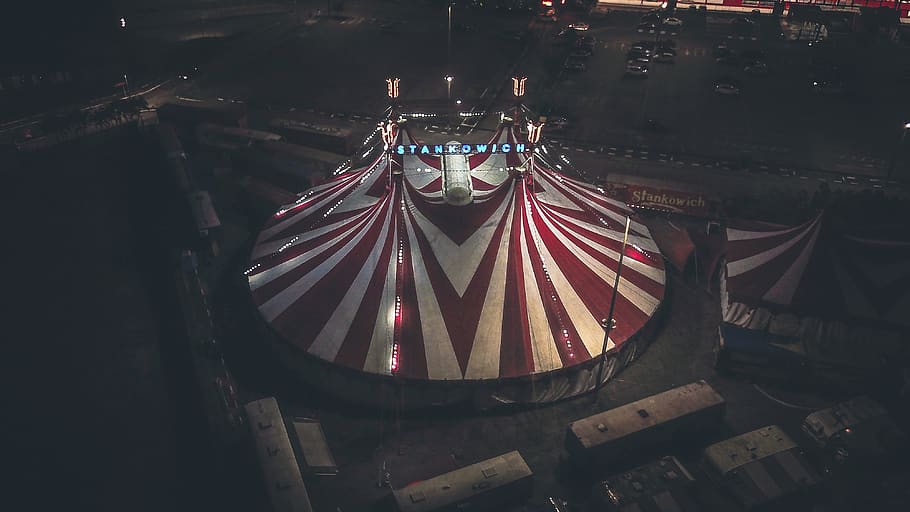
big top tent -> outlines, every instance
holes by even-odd
[[[721,306],[725,324],[761,333],[772,344],[781,339],[796,340],[787,350],[799,352],[815,365],[822,364],[838,367],[861,367],[871,371],[881,366],[885,359],[907,353],[906,336],[910,320],[910,243],[897,236],[887,239],[855,236],[826,212],[819,212],[805,223],[792,227],[761,223],[732,221],[727,230],[726,262],[721,281]]]
[[[544,401],[574,395],[595,386],[593,368],[599,363],[628,210],[589,184],[554,170],[540,153],[514,151],[526,138],[508,121],[487,142],[513,151],[401,155],[393,151],[375,151],[365,164],[346,170],[280,209],[263,228],[254,247],[246,275],[255,307],[276,338],[304,361],[318,361],[323,377],[338,367],[346,380],[394,378],[416,384],[535,383],[538,388],[528,400]],[[645,225],[631,220],[607,349],[606,379],[635,356],[633,346],[664,298],[665,275],[661,256]],[[410,133],[404,118],[384,124],[385,147],[421,145]],[[584,370],[582,378],[572,374],[575,369]],[[359,394],[371,388],[362,384]]]

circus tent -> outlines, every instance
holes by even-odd
[[[542,375],[565,374],[576,368],[590,369],[600,357],[628,209],[589,184],[556,171],[541,154],[512,152],[432,155],[377,151],[367,163],[339,174],[280,209],[263,228],[253,250],[247,277],[254,304],[273,334],[301,355],[368,377],[398,377],[412,381],[462,383],[519,380]],[[647,227],[632,219],[607,350],[616,360],[626,344],[632,345],[663,300],[665,276],[662,259]],[[402,120],[388,125],[387,146],[419,144]],[[509,123],[503,124],[488,143],[513,148],[525,138]],[[555,399],[592,387],[590,371],[582,384],[574,383],[544,393]],[[635,355],[626,354],[622,361],[611,360],[605,379]]]
[[[757,306],[776,311],[786,311],[829,319],[863,319],[890,324],[909,324],[910,318],[910,241],[871,239],[840,233],[820,213],[799,226],[792,227],[755,223],[733,223],[727,230],[726,267],[726,289],[729,297],[727,322],[742,323],[741,316]]]
[[[900,338],[910,325],[910,241],[866,238],[852,235],[836,225],[823,211],[804,223],[793,227],[751,222],[732,222],[727,231],[726,262],[721,282],[723,320],[726,324],[802,341],[807,351],[828,352],[831,358],[860,358],[863,352],[893,352],[901,346]]]

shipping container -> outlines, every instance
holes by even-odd
[[[789,506],[810,497],[809,493],[821,482],[821,478],[806,458],[800,447],[775,424],[710,445],[704,452],[704,462],[706,473],[728,492],[743,506],[750,510],[761,509],[774,510],[778,507]]]
[[[313,512],[306,488],[304,484],[276,398],[270,397],[247,403],[244,407],[257,456],[263,480],[269,496],[272,511],[281,512]]]
[[[605,462],[612,456],[627,453],[640,446],[669,441],[676,436],[710,428],[722,423],[726,402],[707,382],[699,381],[657,394],[571,423],[568,428],[565,446],[575,463],[586,463]]]
[[[502,510],[526,501],[531,494],[533,482],[533,473],[517,450],[410,485],[392,493],[398,512],[428,512]]]

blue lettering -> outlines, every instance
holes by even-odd
[[[458,146],[456,145],[448,145],[447,148],[447,152],[450,153],[457,153],[458,151]]]
[[[462,147],[462,153],[465,154],[471,153],[472,149],[472,146],[469,144],[464,144]]]
[[[405,153],[403,145],[397,145],[396,148],[396,153],[400,155],[402,155]]]
[[[487,151],[488,146],[485,144],[478,144],[475,146],[477,154],[478,153],[483,153]]]
[[[412,144],[408,146],[410,150],[410,154],[415,154],[416,152],[417,145]]]
[[[526,151],[524,143],[517,143],[515,148],[516,152],[520,153],[524,153]]]
[[[427,145],[422,145],[421,148],[420,153],[423,154],[428,154],[430,153],[429,148]]]
[[[496,153],[497,151],[497,145],[495,142],[493,145],[492,143],[492,147],[491,151],[492,153]]]
[[[434,148],[434,154],[443,154],[444,152],[444,146],[442,145],[435,145]]]
[[[511,145],[507,143],[501,145],[501,149],[503,153],[509,153],[511,149]]]

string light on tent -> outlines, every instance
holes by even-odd
[[[399,367],[399,362],[400,356],[399,343],[393,343],[391,356],[390,361],[390,370],[393,374],[398,372]]]
[[[257,269],[261,267],[261,263],[256,263],[256,264],[249,268],[242,273],[246,276],[247,276],[251,273]]]
[[[299,239],[299,235],[295,236],[286,243],[281,246],[278,250],[277,252],[280,253],[290,247]]]

